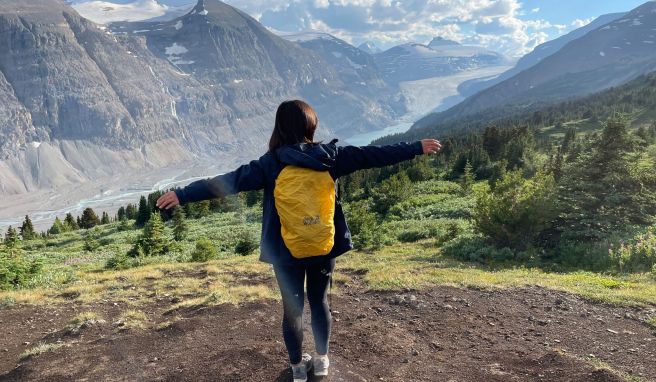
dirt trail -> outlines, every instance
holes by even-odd
[[[332,374],[328,381],[443,381],[448,382],[495,381],[656,381],[656,331],[641,321],[654,309],[620,308],[591,303],[572,295],[539,288],[486,291],[440,287],[400,293],[379,293],[366,291],[356,283],[340,286],[340,296],[333,296],[334,321],[331,354]],[[280,333],[280,303],[271,301],[232,306],[228,305],[190,309],[164,315],[167,303],[142,309],[153,319],[147,329],[118,330],[112,323],[126,306],[109,303],[83,307],[74,303],[53,307],[11,307],[0,311],[0,324],[10,333],[0,339],[0,381],[290,381],[285,352]],[[108,318],[106,324],[89,327],[74,335],[62,329],[76,313],[93,309]],[[53,351],[19,361],[19,355],[38,341],[55,342],[67,344]],[[166,328],[156,329],[159,323],[172,320],[178,320]],[[597,368],[602,361],[620,373]],[[312,343],[309,331],[305,343]]]

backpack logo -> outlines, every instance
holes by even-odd
[[[304,225],[308,226],[309,225],[315,225],[320,224],[320,215],[319,217],[318,215],[313,217],[306,216],[303,221]]]
[[[336,192],[335,183],[328,171],[318,171],[296,166],[288,165],[281,172],[275,182],[274,195],[275,204],[281,223],[281,235],[286,246],[294,257],[299,259],[318,256],[324,256],[330,253],[334,245],[335,226],[334,221]]]

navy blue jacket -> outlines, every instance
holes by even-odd
[[[399,143],[394,145],[357,147],[353,146],[336,146],[336,140],[328,144],[300,144],[282,147],[274,153],[268,152],[260,158],[240,167],[236,170],[213,178],[196,181],[183,188],[174,190],[181,204],[200,201],[224,196],[244,191],[264,189],[263,204],[263,215],[260,260],[272,264],[290,264],[309,263],[339,256],[353,248],[351,237],[339,199],[337,199],[334,219],[336,231],[334,247],[328,255],[299,260],[293,257],[285,245],[281,235],[281,224],[276,209],[273,194],[275,181],[282,169],[288,164],[321,171],[328,171],[334,180],[359,170],[390,165],[411,159],[423,153],[421,142],[410,143]]]

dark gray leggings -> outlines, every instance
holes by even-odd
[[[330,281],[335,264],[335,259],[329,259],[322,263],[309,265],[275,265],[274,270],[282,297],[284,310],[282,327],[285,344],[289,353],[290,363],[295,364],[301,362],[302,354],[303,330],[304,289],[305,280],[307,274],[307,294],[310,307],[312,328],[315,341],[316,352],[320,354],[327,354],[331,327],[331,317],[327,297]]]

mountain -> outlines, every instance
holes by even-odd
[[[410,43],[399,45],[373,56],[386,81],[393,83],[416,80],[440,76],[445,76],[464,71],[505,64],[508,60],[501,54],[477,46],[465,46],[453,41],[437,38],[428,45],[416,43]]]
[[[593,93],[605,89],[623,84],[643,74],[656,70],[656,2],[650,1],[635,9],[618,19],[591,31],[578,39],[571,41],[557,52],[545,58],[535,65],[506,80],[471,97],[445,112],[430,115],[417,122],[413,128],[433,125],[491,108],[498,108],[505,105],[525,107],[538,103],[549,103]]]
[[[369,54],[343,40],[326,33],[313,32],[289,34],[281,36],[290,41],[298,43],[302,47],[317,54],[326,62],[335,69],[344,83],[349,85],[349,92],[373,99],[378,99],[380,104],[387,105],[392,108],[393,112],[399,115],[405,113],[405,106],[395,90],[390,87],[383,79],[373,57]]]
[[[563,101],[551,104],[533,104],[528,107],[505,105],[450,119],[446,121],[411,129],[404,133],[382,137],[373,143],[378,144],[391,144],[403,141],[410,141],[432,136],[447,140],[460,137],[471,137],[471,134],[478,134],[487,127],[494,126],[498,128],[523,126],[535,131],[540,138],[562,136],[570,128],[574,128],[577,132],[588,134],[601,128],[604,122],[619,110],[625,113],[625,117],[631,128],[646,131],[656,131],[656,71],[638,77],[622,85],[571,100]]]
[[[359,49],[371,55],[376,54],[382,52],[382,51],[374,42],[368,41],[359,45],[358,48]]]
[[[548,41],[538,46],[530,53],[524,56],[519,60],[514,68],[505,72],[501,75],[495,78],[469,81],[462,84],[459,89],[462,94],[467,97],[492,86],[504,81],[537,64],[547,57],[557,52],[570,42],[580,38],[589,32],[605,25],[622,17],[626,13],[615,13],[600,16],[588,24],[556,39]]]
[[[187,13],[196,3],[192,0],[186,0],[180,1],[178,5],[172,6],[163,4],[156,0],[140,0],[126,1],[121,3],[105,1],[91,0],[74,0],[68,2],[81,16],[99,24],[106,24],[119,21],[141,21],[145,20],[158,21],[164,21],[173,19],[181,16]]]
[[[352,90],[354,86],[342,80],[337,70],[315,53],[271,33],[249,15],[216,0],[201,0],[187,15],[165,22],[114,23],[109,26],[98,25],[80,16],[71,6],[60,0],[3,0],[0,4],[0,68],[0,134],[0,193],[19,193],[119,174],[127,169],[156,168],[198,157],[218,159],[227,167],[263,152],[273,121],[276,107],[282,100],[301,97],[308,100],[318,110],[324,135],[340,135],[374,128],[392,120],[393,108]]]

